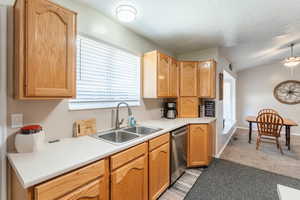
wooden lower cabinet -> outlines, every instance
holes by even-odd
[[[170,149],[169,140],[164,144],[151,151],[149,154],[149,200],[156,200],[168,187],[170,183]],[[165,135],[169,137],[169,134]],[[164,137],[166,136],[162,136],[160,137]]]
[[[109,200],[109,159],[104,159],[91,164],[58,177],[27,189],[22,188],[22,187],[14,173],[12,175],[12,200]]]
[[[12,175],[12,200],[110,200],[155,200],[169,187],[170,181],[170,134],[166,133],[147,142],[135,146],[102,160],[93,163],[40,184],[34,186],[28,189],[23,189],[14,172]],[[197,124],[189,125],[187,152],[188,167],[208,166],[211,163],[214,145],[213,139],[215,134],[215,122],[208,124]]]
[[[118,163],[122,162],[125,164],[120,167],[116,169],[112,169],[111,176],[111,200],[126,200],[124,199],[133,200],[148,200],[148,143],[144,143],[130,149],[115,155],[111,157],[111,162],[116,158]],[[141,155],[136,153],[143,147],[144,149]],[[133,157],[134,154],[137,157]]]
[[[195,125],[189,125],[188,142],[187,157],[188,163],[188,167],[204,166],[208,166],[210,163],[212,159],[213,145],[212,141],[213,135],[214,133],[210,130],[214,130],[210,127],[213,125],[209,124],[199,124]]]

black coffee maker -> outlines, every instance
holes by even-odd
[[[166,102],[164,108],[164,117],[168,119],[175,119],[177,116],[176,102]]]

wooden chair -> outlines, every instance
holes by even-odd
[[[262,114],[263,113],[271,113],[278,114],[278,112],[276,110],[272,109],[263,109],[259,111],[258,115]]]
[[[275,113],[261,113],[261,114],[257,116],[258,138],[257,136],[256,148],[258,151],[259,146],[262,141],[262,139],[273,140],[275,140],[277,145],[277,148],[280,149],[281,154],[283,154],[283,152],[281,146],[279,142],[280,133],[283,126],[283,122],[284,122],[283,118],[279,115]]]

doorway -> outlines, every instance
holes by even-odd
[[[229,73],[225,71],[223,72],[224,76],[223,96],[223,118],[224,122],[223,127],[223,133],[226,134],[227,134],[234,125],[236,122],[236,79]]]

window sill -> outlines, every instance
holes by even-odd
[[[101,109],[116,108],[119,102],[100,102],[102,103],[96,102],[83,103],[73,102],[69,102],[69,109],[70,111],[83,110],[88,110]],[[141,105],[140,102],[126,102],[128,103],[130,107],[136,107]],[[125,107],[125,105],[123,104],[119,107]]]

